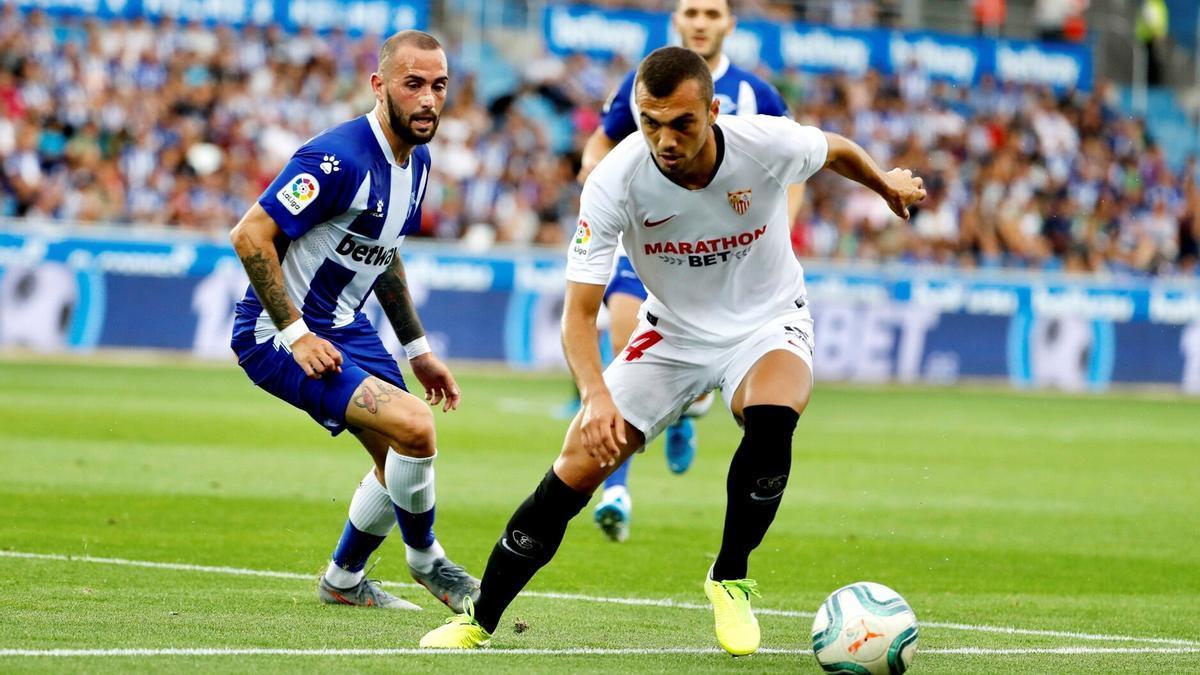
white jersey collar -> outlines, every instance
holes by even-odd
[[[730,61],[726,55],[722,52],[720,55],[717,67],[712,72],[712,78],[714,82],[723,77],[727,72],[730,65]]]
[[[397,162],[389,142],[384,134],[374,110],[366,114],[370,126],[374,136],[380,148],[388,162],[399,167],[401,165]]]

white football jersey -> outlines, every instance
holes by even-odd
[[[579,225],[569,244],[567,280],[603,286],[608,282],[620,236],[631,262],[650,294],[641,311],[654,317],[657,331],[677,342],[716,345],[737,342],[774,318],[805,303],[804,271],[792,252],[787,214],[787,186],[806,180],[825,164],[828,148],[823,132],[779,116],[719,116],[716,127],[718,156],[715,175],[705,188],[690,191],[669,180],[656,165],[642,134],[631,134],[603,159],[587,180],[582,193]]]

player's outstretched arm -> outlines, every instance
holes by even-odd
[[[861,146],[849,139],[835,133],[825,132],[828,149],[825,167],[834,171],[871,189],[884,198],[893,212],[901,218],[908,219],[909,215],[908,207],[923,200],[926,194],[922,178],[913,175],[911,170],[896,168],[884,173]]]
[[[231,242],[244,267],[257,297],[279,331],[285,345],[309,377],[317,378],[326,372],[340,372],[342,356],[329,342],[309,332],[299,312],[286,291],[283,274],[275,242],[286,236],[269,214],[256,202],[230,233]]]
[[[565,356],[580,392],[581,404],[581,428],[585,450],[603,466],[614,464],[620,455],[620,448],[626,444],[625,423],[615,405],[603,379],[596,318],[602,302],[605,285],[568,281],[562,320],[562,336]]]
[[[400,257],[396,256],[392,263],[377,279],[374,292],[400,341],[403,345],[413,372],[426,391],[426,399],[433,407],[442,404],[444,412],[458,408],[461,397],[461,392],[451,372],[432,352],[425,338],[425,331],[421,323],[408,286],[406,274]]]
[[[600,124],[586,142],[582,153],[581,166],[577,179],[580,184],[584,183],[590,174],[604,157],[616,146],[618,142],[610,138],[605,131],[604,127]]]

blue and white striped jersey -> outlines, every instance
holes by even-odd
[[[789,116],[787,105],[777,90],[770,84],[753,73],[733,65],[723,53],[718,66],[712,73],[714,84],[714,97],[720,101],[720,113],[740,116],[760,114],[785,117]],[[639,129],[638,112],[633,96],[636,70],[627,75],[605,105],[603,112],[603,125],[606,135],[614,141],[619,141]]]
[[[286,289],[311,329],[326,331],[343,327],[354,321],[380,274],[394,261],[404,237],[420,228],[421,205],[428,179],[430,155],[426,146],[417,146],[404,164],[398,164],[374,113],[369,113],[318,134],[301,147],[257,201],[290,239],[280,255]],[[254,327],[256,342],[261,343],[273,338],[277,330],[250,287],[237,309],[240,317],[257,316]]]

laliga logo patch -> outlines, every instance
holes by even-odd
[[[277,193],[277,198],[291,214],[297,215],[316,198],[320,190],[319,183],[313,175],[308,173],[301,173],[294,178]]]
[[[328,175],[334,172],[340,171],[340,160],[337,160],[335,155],[324,155],[322,163],[319,166],[322,171],[327,175]]]
[[[591,236],[590,226],[585,219],[581,218],[572,242],[572,252],[577,255],[584,256],[588,253]]]
[[[732,209],[739,215],[745,215],[751,204],[751,189],[746,189],[727,193],[728,202]]]

